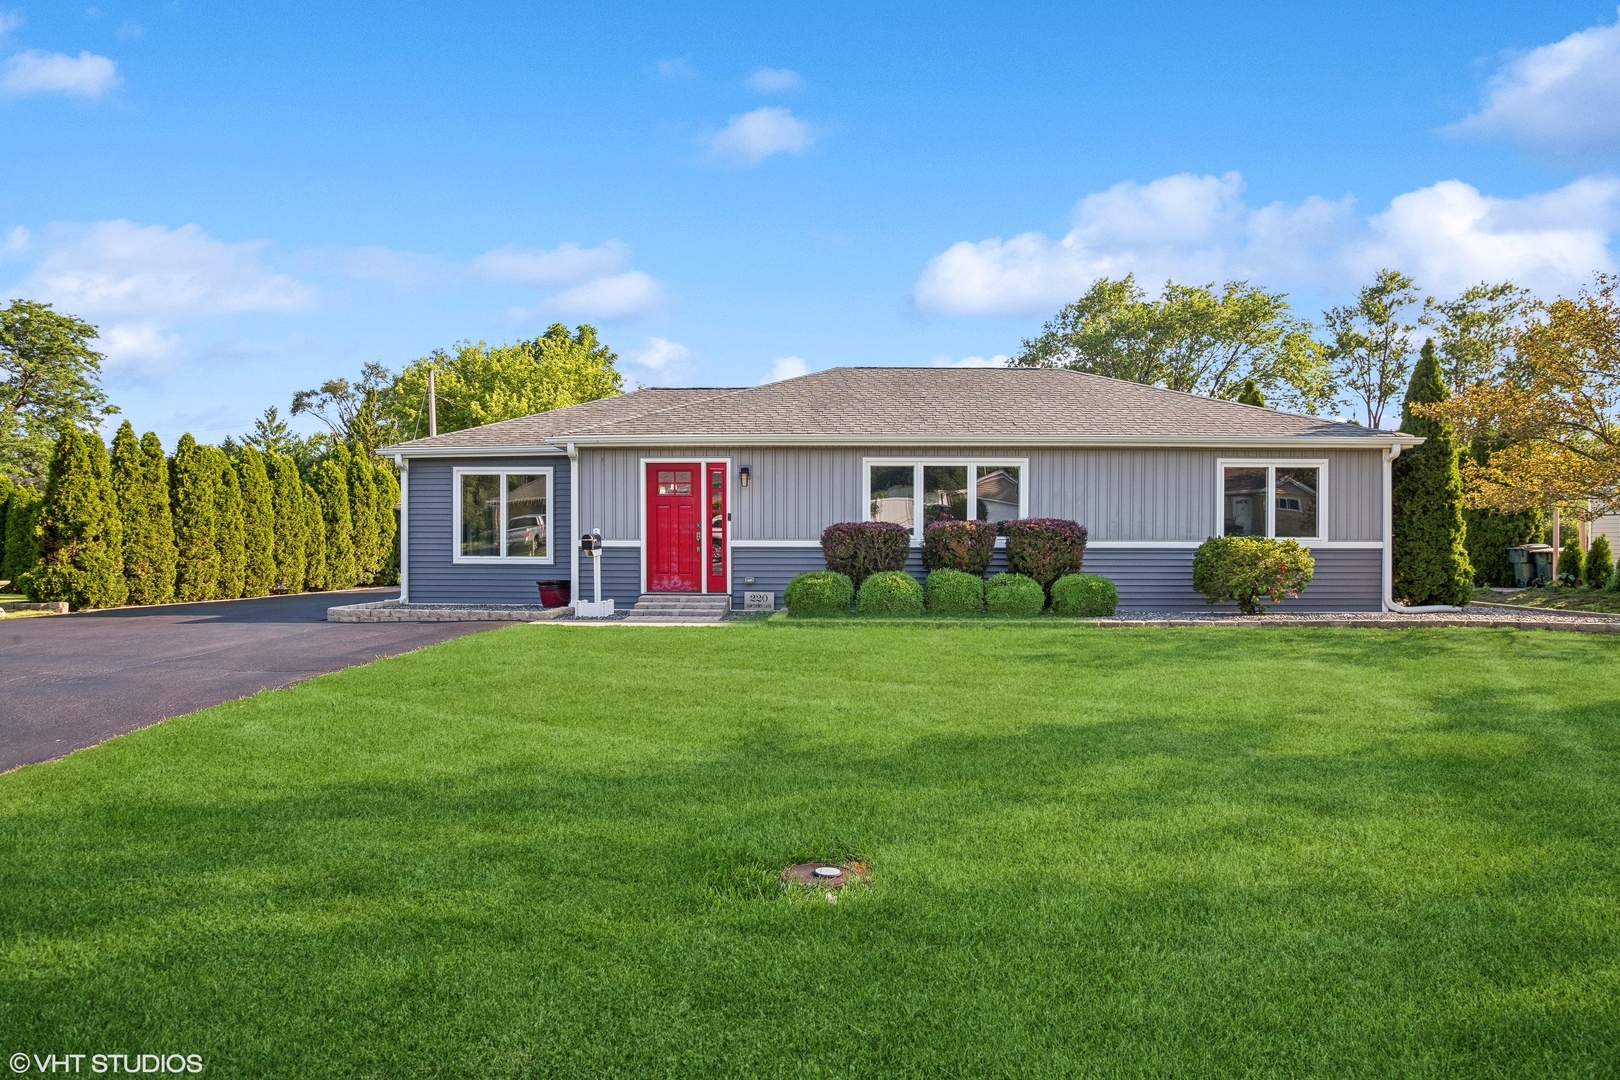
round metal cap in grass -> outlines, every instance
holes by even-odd
[[[854,880],[864,880],[868,875],[865,865],[860,863],[840,864],[821,862],[807,862],[793,865],[783,870],[782,879],[786,883],[819,888],[836,889]]]

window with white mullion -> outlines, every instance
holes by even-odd
[[[1319,542],[1325,535],[1323,490],[1326,474],[1326,461],[1275,461],[1225,460],[1220,463],[1220,483],[1221,529],[1224,536],[1258,536]]]
[[[545,468],[506,471],[469,468],[454,470],[455,507],[453,545],[453,561],[460,563],[506,562],[531,563],[553,563],[549,509],[553,469]]]
[[[868,505],[867,520],[892,522],[905,526],[917,544],[927,526],[940,521],[973,520],[999,521],[1025,516],[1023,475],[1027,462],[967,459],[877,460],[867,461]]]

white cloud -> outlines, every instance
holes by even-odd
[[[23,226],[15,226],[5,232],[4,241],[0,245],[0,250],[7,256],[16,256],[26,254],[31,248],[31,235],[30,230]]]
[[[481,254],[470,264],[469,271],[474,277],[484,280],[550,285],[565,284],[616,273],[630,264],[630,249],[620,241],[610,240],[594,248],[586,248],[572,242],[564,242],[551,249],[530,249],[509,245]]]
[[[289,276],[275,272],[261,259],[268,241],[225,242],[213,238],[193,224],[174,229],[116,220],[60,231],[45,242],[46,254],[19,288],[79,316],[176,320],[239,312],[293,312],[308,308],[316,298],[315,290]]]
[[[8,58],[0,71],[0,92],[10,96],[55,93],[86,99],[98,98],[120,82],[115,62],[106,57],[82,52],[75,58],[65,54],[30,50]]]
[[[649,337],[643,344],[626,352],[626,360],[633,365],[657,371],[679,365],[691,357],[691,351],[685,345],[659,337]]]
[[[770,106],[733,116],[725,128],[704,140],[715,158],[743,166],[752,166],[777,153],[801,153],[814,139],[814,133],[809,125],[793,116],[787,109]]]
[[[442,276],[442,260],[420,253],[400,251],[377,245],[367,245],[334,253],[322,252],[308,260],[309,264],[331,270],[357,280],[381,282],[403,291],[420,288]]]
[[[998,354],[988,357],[972,355],[954,359],[946,354],[937,354],[929,359],[928,366],[939,368],[994,368],[1007,366],[1010,358],[1006,355]]]
[[[568,318],[593,318],[602,319],[629,318],[653,313],[665,306],[666,297],[662,286],[645,272],[637,270],[592,280],[563,291],[542,304],[542,308]]]
[[[1611,153],[1620,147],[1620,25],[1595,26],[1511,58],[1490,81],[1480,107],[1468,117],[1446,129],[1451,133],[1512,141],[1533,150],[1558,157],[1583,158]]]
[[[778,357],[773,363],[771,370],[762,383],[771,383],[799,377],[807,374],[809,369],[805,360],[796,356]]]
[[[22,11],[0,11],[0,36],[4,36],[21,25],[24,20]]]
[[[179,335],[165,333],[160,326],[149,322],[139,322],[113,325],[102,330],[99,343],[111,366],[147,370],[166,366],[176,355],[181,343]]]
[[[803,79],[797,72],[787,69],[779,69],[762,66],[755,69],[748,78],[747,85],[756,91],[764,93],[781,92],[800,88],[803,84]]]
[[[1222,177],[1181,174],[1142,184],[1126,182],[1082,198],[1074,210],[1072,230],[1058,241],[1036,232],[953,245],[927,263],[913,290],[913,302],[924,311],[955,314],[1021,314],[1049,312],[1081,295],[1097,277],[1134,273],[1149,289],[1168,279],[1199,283],[1241,278],[1284,290],[1307,286],[1336,290],[1349,289],[1383,265],[1407,269],[1424,288],[1443,293],[1483,279],[1512,278],[1538,291],[1565,289],[1614,264],[1608,248],[1620,206],[1620,179],[1591,176],[1552,192],[1505,199],[1487,196],[1454,179],[1396,197],[1385,211],[1362,221],[1349,197],[1335,201],[1314,196],[1297,203],[1252,207],[1242,198],[1242,178],[1231,172]]]

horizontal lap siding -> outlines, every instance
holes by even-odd
[[[519,459],[412,459],[409,465],[408,582],[411,603],[538,604],[537,580],[569,578],[571,526],[568,459],[562,455]],[[510,472],[542,467],[552,468],[551,542],[555,559],[550,565],[474,565],[453,563],[453,468],[489,469]]]
[[[829,523],[864,519],[867,498],[861,464],[865,457],[919,458],[1028,458],[1028,506],[1032,516],[1069,518],[1086,526],[1092,539],[1100,541],[1200,541],[1218,530],[1215,469],[1217,458],[1318,457],[1329,460],[1327,507],[1330,540],[1375,542],[1381,539],[1382,458],[1379,450],[1298,451],[1285,455],[1247,449],[1193,449],[859,448],[745,448],[714,446],[696,449],[646,448],[581,451],[581,526],[600,529],[609,540],[640,539],[641,460],[730,460],[732,529],[734,541],[816,539]],[[743,490],[736,481],[741,466],[750,468],[751,485]]]
[[[1112,548],[1087,550],[1083,570],[1112,579],[1119,592],[1121,609],[1165,611],[1209,610],[1203,596],[1192,589],[1192,549],[1150,549]],[[1274,611],[1376,611],[1381,609],[1382,551],[1374,549],[1320,549],[1313,551],[1315,567],[1312,584],[1295,600],[1284,600]],[[1264,609],[1274,610],[1268,600]]]

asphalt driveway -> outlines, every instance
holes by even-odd
[[[501,627],[503,623],[325,623],[326,607],[397,597],[397,589],[373,589],[82,613],[0,620],[0,770],[48,760],[165,719],[466,634]]]

